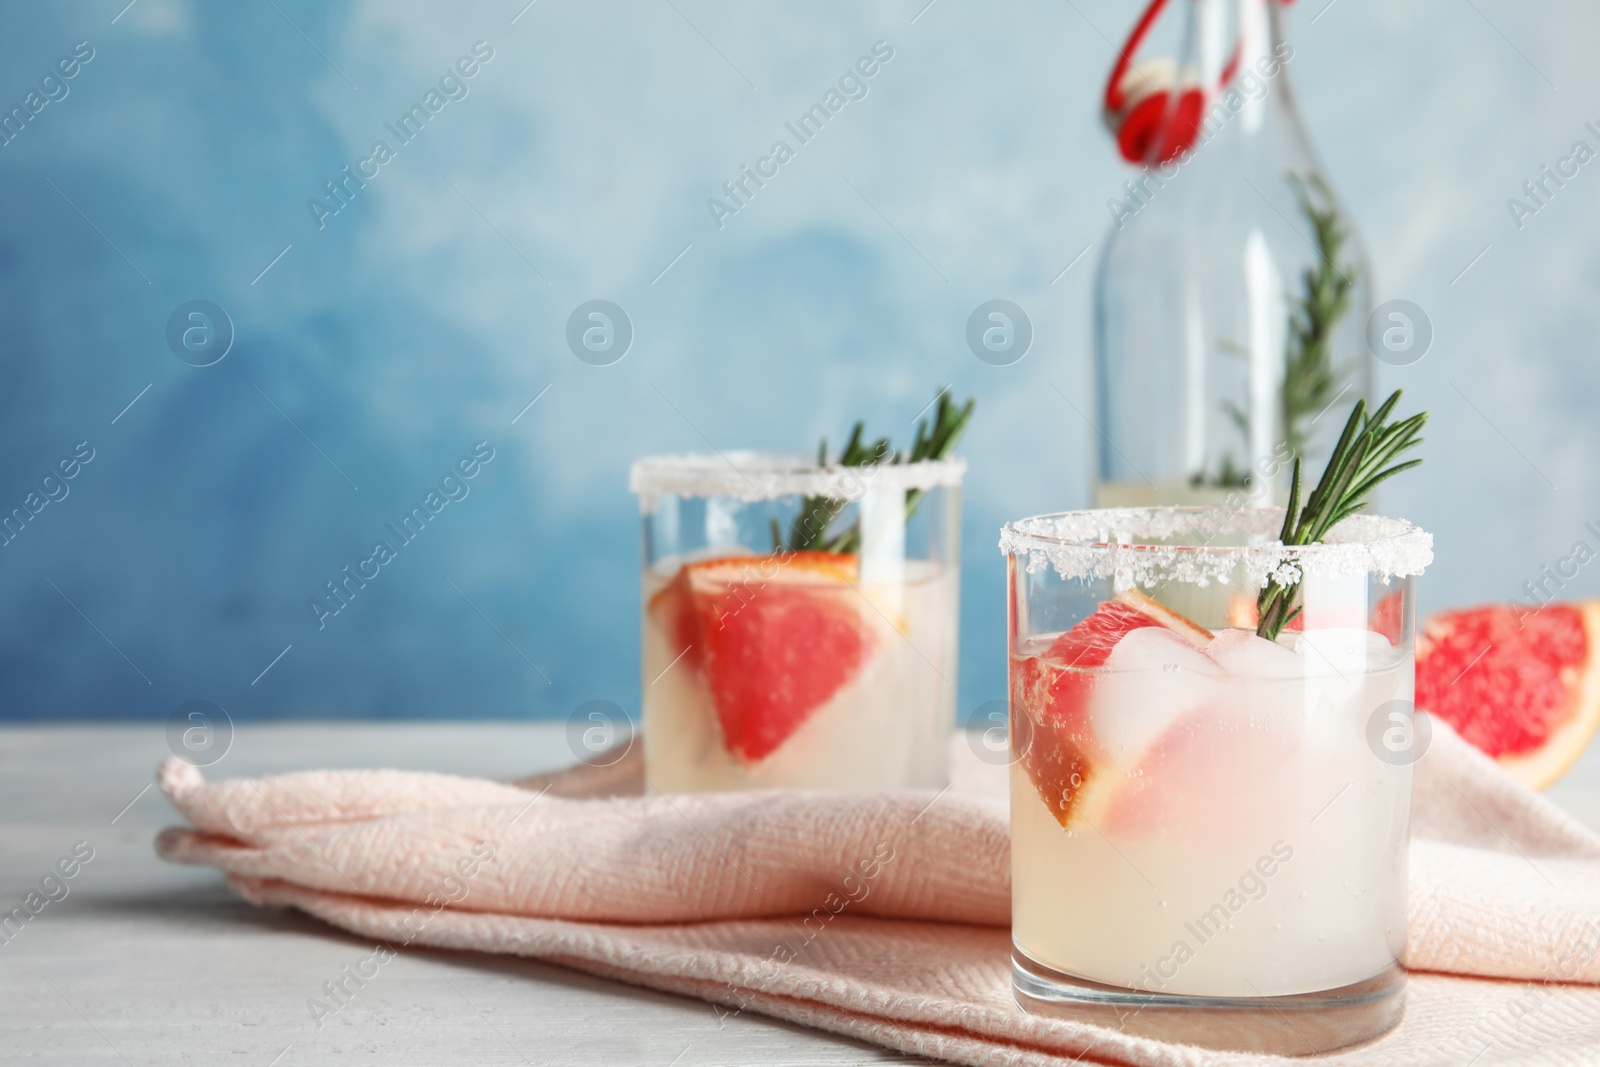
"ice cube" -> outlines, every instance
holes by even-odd
[[[1359,628],[1320,628],[1301,633],[1295,643],[1295,653],[1303,659],[1305,672],[1308,677],[1340,676],[1349,679],[1392,665],[1397,658],[1395,649],[1383,635]]]
[[[1179,717],[1214,700],[1213,679],[1222,675],[1222,668],[1183,638],[1161,627],[1143,627],[1124,635],[1111,652],[1096,683],[1089,704],[1090,723],[1103,753],[1123,769],[1135,768],[1146,751]]]
[[[1290,648],[1266,639],[1246,630],[1226,630],[1219,633],[1206,649],[1206,654],[1229,675],[1253,678],[1290,678],[1304,676],[1304,660]]]

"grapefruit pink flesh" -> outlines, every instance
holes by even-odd
[[[1110,785],[1105,756],[1098,751],[1089,717],[1089,699],[1096,677],[1086,672],[1103,666],[1118,642],[1133,630],[1153,626],[1164,627],[1200,649],[1212,639],[1211,633],[1138,591],[1129,591],[1101,604],[1096,611],[1056,638],[1042,657],[1022,657],[1013,661],[1011,684],[1013,705],[1029,718],[1028,729],[1017,731],[1021,763],[1044,803],[1062,826],[1068,828],[1077,816],[1092,823],[1104,804]]]
[[[1129,840],[1163,834],[1204,841],[1208,827],[1226,826],[1240,832],[1259,825],[1269,805],[1262,800],[1296,796],[1292,781],[1302,770],[1298,745],[1279,730],[1240,730],[1237,717],[1202,707],[1183,716],[1159,737],[1139,761],[1137,775],[1127,779],[1106,804],[1097,825],[1108,834]]]
[[[701,674],[712,701],[726,751],[746,763],[765,760],[858,674],[876,647],[877,635],[864,617],[856,587],[857,557],[827,552],[795,552],[782,557],[731,557],[687,563],[649,605],[684,657],[684,666]]]
[[[1600,636],[1600,600],[1576,604],[1551,604],[1532,612],[1499,605],[1444,612],[1429,618],[1419,638],[1416,653],[1416,706],[1448,722],[1465,739],[1498,761],[1503,768],[1529,787],[1541,790],[1559,778],[1579,757],[1600,724],[1600,658],[1595,647]]]

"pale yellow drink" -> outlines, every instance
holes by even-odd
[[[1026,957],[1078,979],[1147,991],[1205,996],[1275,996],[1336,988],[1364,981],[1392,966],[1404,947],[1407,821],[1410,769],[1381,761],[1368,746],[1368,722],[1385,705],[1410,707],[1413,672],[1410,647],[1394,648],[1380,635],[1344,629],[1284,635],[1276,645],[1242,631],[1221,631],[1207,654],[1157,628],[1132,631],[1099,669],[1075,670],[1044,655],[1058,634],[1029,638],[1013,658],[1013,722],[1024,715],[1031,752],[1011,768],[1014,940]]]

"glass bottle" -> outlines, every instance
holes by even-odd
[[[1368,396],[1373,371],[1364,331],[1371,306],[1370,270],[1358,235],[1324,177],[1304,129],[1288,79],[1295,52],[1283,36],[1281,0],[1183,0],[1167,12],[1184,20],[1178,58],[1134,65],[1120,74],[1127,96],[1165,99],[1164,112],[1147,103],[1139,137],[1130,129],[1120,142],[1141,168],[1108,203],[1114,225],[1098,269],[1094,300],[1099,443],[1095,506],[1222,503],[1283,503],[1294,455],[1304,456],[1307,478],[1316,478],[1355,401]]]

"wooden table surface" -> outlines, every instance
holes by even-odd
[[[297,913],[259,910],[234,897],[214,870],[167,865],[154,857],[152,838],[179,818],[151,783],[153,768],[169,753],[164,723],[145,726],[0,727],[0,911],[10,912],[76,841],[89,841],[95,856],[68,884],[68,896],[48,905],[9,942],[0,942],[0,1061],[36,1064],[183,1064],[294,1067],[316,1064],[514,1064],[695,1065],[907,1063],[914,1062],[861,1044],[746,1014],[719,1020],[708,1004],[595,979],[559,968],[510,958],[415,949],[404,951],[342,1011],[319,1029],[307,1003],[323,982],[370,953],[370,945]],[[572,762],[562,724],[318,724],[239,725],[227,755],[206,772],[218,778],[322,767],[402,767],[501,778],[523,776]],[[1600,829],[1600,750],[1593,750],[1550,795],[1590,825]]]
[[[151,782],[156,765],[169,754],[164,722],[143,726],[0,727],[0,912],[9,912],[77,841],[89,841],[95,857],[70,881],[66,898],[49,904],[8,943],[0,943],[0,1063],[301,1067],[318,1064],[602,1064],[607,1066],[918,1063],[859,1043],[745,1013],[721,1020],[705,1002],[645,991],[526,960],[416,948],[404,951],[343,1010],[318,1027],[307,1003],[323,983],[370,954],[371,945],[296,912],[262,910],[238,900],[213,869],[174,866],[156,859],[151,842],[159,829],[182,821]],[[295,724],[239,725],[227,755],[205,771],[209,777],[245,776],[321,767],[401,767],[498,778],[519,777],[572,763],[563,724]]]

